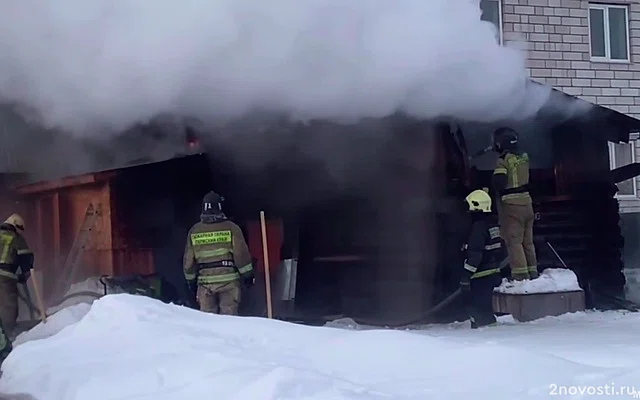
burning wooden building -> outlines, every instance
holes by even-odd
[[[270,124],[259,133],[251,126],[236,130],[231,143],[224,132],[185,132],[181,147],[162,159],[138,160],[135,164],[51,180],[14,185],[12,195],[17,196],[29,226],[28,238],[36,252],[36,266],[42,273],[46,297],[55,298],[63,281],[65,260],[91,203],[99,210],[78,270],[71,274],[74,281],[97,275],[159,274],[173,287],[176,299],[184,294],[181,260],[187,229],[198,219],[201,197],[212,189],[224,194],[227,214],[245,230],[252,253],[263,266],[259,214],[263,209],[268,218],[269,257],[273,275],[278,275],[284,259],[297,261],[295,313],[307,318],[339,314],[390,323],[417,319],[456,288],[462,262],[459,250],[467,235],[462,199],[470,190],[488,185],[494,160],[489,154],[471,161],[469,155],[486,146],[496,125],[450,120],[420,121],[397,115],[380,120],[372,120],[349,126],[323,122],[303,124]],[[541,267],[560,266],[560,262],[545,246],[551,242],[568,266],[577,273],[582,287],[604,298],[590,297],[590,305],[604,304],[602,299],[621,295],[625,284],[621,253],[623,246],[614,184],[640,174],[638,163],[610,172],[607,142],[628,142],[630,133],[640,131],[640,121],[608,109],[595,106],[585,115],[566,117],[543,110],[532,120],[509,124],[522,134],[523,147],[533,157],[532,188],[538,218],[535,228]],[[255,303],[245,312],[262,315],[262,285],[256,285],[248,301]]]

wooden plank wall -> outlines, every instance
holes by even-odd
[[[73,188],[69,188],[63,197],[64,204],[62,210],[66,211],[67,221],[61,221],[61,232],[63,244],[62,251],[67,254],[74,240],[84,221],[87,208],[91,201],[96,201],[101,207],[101,213],[97,219],[83,258],[85,278],[89,276],[113,273],[112,234],[111,205],[111,193],[109,181],[99,184]]]
[[[106,181],[78,186],[71,186],[28,195],[25,218],[30,229],[26,236],[35,253],[35,266],[42,274],[44,297],[50,300],[58,280],[67,273],[62,270],[66,258],[76,236],[83,223],[88,205],[93,199],[102,205],[102,214],[98,217],[77,271],[71,278],[74,282],[79,282],[90,276],[113,273],[113,265],[110,198],[111,194],[110,183]]]
[[[133,228],[140,228],[140,221],[131,221],[131,215],[138,215],[141,198],[148,199],[151,189],[144,186],[144,179],[136,186],[144,196],[131,190],[131,186],[121,184],[123,179],[133,179],[126,173],[129,171],[123,171],[120,182],[113,182],[111,190],[111,215],[112,227],[111,231],[112,239],[111,246],[113,261],[111,274],[123,276],[130,275],[146,275],[156,273],[153,258],[153,250],[150,246],[150,238]]]

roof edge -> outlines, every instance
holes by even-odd
[[[631,135],[635,133],[640,133],[640,120],[624,113],[615,110],[611,108],[588,101],[577,96],[566,93],[550,85],[536,81],[530,78],[529,82],[533,84],[540,85],[550,88],[553,94],[569,98],[574,101],[582,102],[593,107],[592,111],[587,112],[586,120],[591,120],[596,119],[606,123],[612,129],[607,129],[601,134],[606,135],[607,140],[614,143],[627,142],[632,141]],[[574,122],[585,117],[578,117],[574,116],[566,120]]]
[[[13,186],[12,190],[22,195],[29,195],[43,193],[65,188],[89,185],[104,182],[113,179],[116,175],[116,171],[109,171],[105,172],[89,173],[76,176],[65,177],[53,180],[47,180],[21,185]]]

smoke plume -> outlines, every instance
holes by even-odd
[[[550,92],[540,85],[529,86],[523,51],[498,45],[493,25],[482,21],[478,0],[279,0],[269,1],[247,0],[26,0],[14,1],[4,0],[0,20],[0,95],[3,100],[31,107],[45,126],[87,135],[102,130],[119,131],[163,113],[192,116],[208,122],[239,118],[255,110],[283,113],[302,119],[317,118],[337,121],[386,116],[398,110],[417,117],[451,116],[478,121],[528,117],[541,108]]]

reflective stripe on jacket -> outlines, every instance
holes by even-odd
[[[23,273],[31,269],[33,265],[33,254],[26,241],[20,233],[16,232],[14,228],[3,223],[0,227],[0,276],[17,280],[19,267]]]
[[[493,173],[495,175],[503,174],[507,176],[507,185],[505,189],[501,191],[500,198],[504,203],[524,205],[531,204],[532,200],[529,191],[529,183],[530,161],[527,153],[517,154],[511,152],[507,152],[500,155]]]
[[[466,256],[464,267],[465,270],[472,274],[471,279],[478,278],[500,272],[500,262],[505,259],[506,253],[500,233],[497,216],[491,214],[482,216],[473,222],[468,242],[465,246]]]
[[[228,220],[211,223],[198,222],[190,229],[186,243],[183,262],[183,268],[186,281],[196,280],[200,284],[224,283],[240,279],[243,276],[253,273],[252,259],[247,245],[241,230],[236,224]]]

